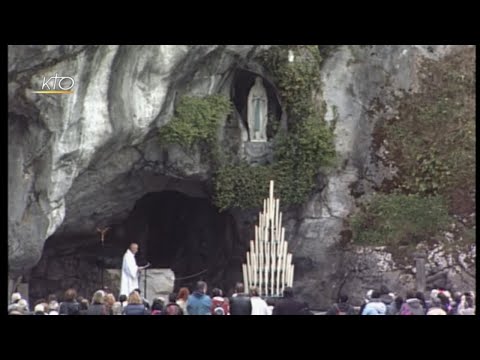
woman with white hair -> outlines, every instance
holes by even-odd
[[[18,306],[18,302],[22,299],[21,294],[18,292],[16,292],[11,295],[11,302],[8,307],[8,311],[15,310],[17,310]]]
[[[51,301],[49,304],[48,308],[49,310],[48,315],[59,315],[59,307],[60,307],[58,302],[56,301]]]
[[[27,301],[24,299],[20,299],[17,304],[17,310],[23,313],[24,315],[29,314],[29,309]]]
[[[45,315],[45,309],[43,304],[40,303],[36,305],[34,309],[34,315]]]
[[[359,315],[362,315],[364,309],[370,300],[373,292],[375,290],[371,289],[367,291],[366,296],[363,303],[360,308],[359,313]]]
[[[86,315],[108,315],[107,310],[104,304],[105,291],[99,290],[94,293],[92,300],[92,303],[88,308]]]
[[[22,297],[20,293],[18,292],[14,292],[16,293],[12,293],[11,298],[11,304],[16,304],[20,299],[21,301]]]
[[[475,307],[474,296],[473,292],[466,292],[462,297],[459,305],[457,314],[460,315],[475,315]]]
[[[447,315],[446,311],[443,309],[442,308],[442,301],[437,297],[436,297],[432,299],[432,301],[431,306],[427,313],[427,315]]]
[[[122,315],[122,306],[121,302],[117,301],[112,305],[112,315]]]

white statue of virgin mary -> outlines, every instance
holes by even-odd
[[[248,96],[248,112],[247,112],[249,132],[250,141],[255,142],[266,142],[267,140],[266,129],[267,125],[268,101],[266,91],[261,78],[257,76],[255,83],[252,87]]]

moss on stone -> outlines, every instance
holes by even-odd
[[[389,194],[377,194],[363,208],[352,217],[351,223],[354,242],[368,245],[415,246],[419,243],[427,240],[442,230],[446,229],[450,222],[448,211],[445,200],[440,196],[423,197],[419,195]]]
[[[178,104],[175,115],[171,122],[160,130],[160,138],[165,143],[176,143],[191,151],[195,144],[204,143],[209,150],[213,171],[214,202],[221,210],[233,207],[248,208],[261,206],[263,198],[267,197],[269,180],[275,180],[277,189],[284,205],[299,204],[305,201],[315,184],[315,177],[321,167],[331,165],[335,156],[333,127],[324,122],[325,106],[319,107],[314,101],[315,92],[319,90],[321,56],[316,45],[306,46],[281,46],[275,47],[261,55],[260,59],[273,75],[290,119],[288,131],[279,131],[277,126],[270,127],[277,133],[274,139],[274,160],[272,164],[260,166],[251,166],[244,162],[231,162],[232,157],[220,151],[218,142],[217,133],[220,122],[231,110],[230,102],[222,96],[212,96],[204,98],[185,97]],[[294,51],[296,59],[292,64],[288,62],[288,50]]]
[[[329,125],[324,121],[325,107],[318,108],[314,102],[314,95],[319,88],[321,57],[316,44],[306,46],[282,46],[274,47],[261,55],[260,60],[273,75],[289,117],[289,131],[279,131],[274,141],[274,160],[272,164],[261,166],[250,166],[244,163],[238,165],[226,164],[218,169],[215,178],[215,202],[219,208],[239,207],[243,208],[260,207],[264,198],[268,195],[268,180],[274,180],[283,205],[291,205],[300,204],[306,201],[315,183],[315,177],[321,167],[332,165],[335,157],[334,138],[334,127]],[[293,63],[288,62],[288,50],[294,51],[295,59]]]
[[[187,150],[191,150],[195,144],[205,143],[209,146],[216,146],[217,142],[217,134],[221,121],[233,110],[230,101],[225,96],[217,95],[213,95],[202,98],[196,97],[183,97],[176,108],[175,115],[169,123],[160,129],[160,134],[161,142],[167,144],[179,144]]]
[[[386,245],[397,259],[410,255],[417,244],[421,242],[427,245],[442,243],[448,249],[467,248],[476,241],[472,228],[475,224],[475,203],[475,49],[465,48],[448,55],[440,61],[424,60],[418,75],[420,79],[418,93],[406,93],[399,99],[398,116],[378,124],[374,132],[374,143],[377,150],[382,146],[387,150],[386,163],[398,168],[397,176],[391,181],[385,182],[371,202],[359,210],[350,221],[356,243],[375,245]],[[450,245],[445,239],[446,225],[454,236],[454,240]]]

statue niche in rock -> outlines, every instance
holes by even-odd
[[[266,133],[267,125],[268,103],[267,94],[261,77],[257,77],[254,84],[251,89],[248,96],[248,110],[247,114],[249,133],[249,138],[251,142],[267,142],[267,137]]]

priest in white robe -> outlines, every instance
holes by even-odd
[[[136,265],[135,255],[138,251],[138,244],[132,243],[125,253],[123,259],[121,279],[121,284],[120,295],[124,294],[128,297],[130,293],[139,287],[139,271],[143,270],[146,267],[140,267]]]

